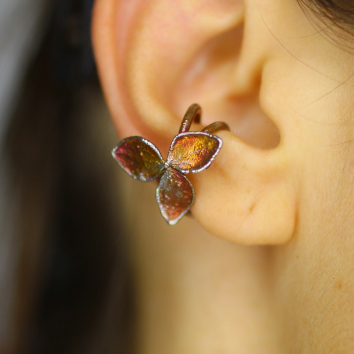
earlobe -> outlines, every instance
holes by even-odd
[[[287,153],[281,148],[270,150],[259,150],[246,144],[233,134],[228,132],[221,132],[217,134],[223,139],[224,143],[222,150],[211,168],[210,174],[205,174],[202,179],[197,177],[192,179],[195,187],[197,197],[193,211],[194,217],[212,234],[232,242],[247,245],[270,245],[287,243],[292,237],[295,231],[297,202],[296,195],[296,182],[293,178],[294,174],[287,160]]]
[[[220,0],[208,2],[183,0],[175,2],[168,2],[161,0],[146,2],[139,0],[129,3],[119,0],[96,0],[93,33],[95,50],[101,81],[114,122],[121,136],[140,135],[156,144],[165,157],[172,139],[177,133],[183,115],[188,106],[196,100],[204,109],[201,125],[194,125],[191,130],[200,130],[212,121],[225,120],[231,126],[232,132],[221,132],[217,134],[223,139],[223,147],[218,157],[208,170],[190,177],[194,186],[196,195],[192,213],[197,221],[214,235],[240,244],[278,244],[287,242],[293,234],[295,222],[296,204],[294,183],[284,144],[279,145],[278,130],[261,109],[258,102],[259,86],[234,89],[237,78],[232,76],[240,58],[247,61],[247,55],[241,50],[248,47],[243,42],[248,33],[241,29],[243,25],[243,2]],[[259,78],[263,67],[248,67],[249,72],[246,76]],[[235,51],[225,49],[234,44],[239,48]],[[259,54],[265,56],[263,47]],[[187,96],[179,93],[189,91]],[[256,58],[255,63],[263,62]]]

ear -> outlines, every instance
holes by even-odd
[[[117,130],[121,136],[140,135],[150,140],[166,153],[173,136],[177,133],[184,112],[191,103],[198,102],[203,107],[202,126],[219,120],[227,122],[231,127],[231,132],[218,132],[224,143],[222,150],[209,169],[203,172],[189,176],[195,188],[196,198],[192,213],[196,220],[212,234],[230,241],[249,245],[286,243],[292,237],[295,225],[296,207],[296,182],[287,151],[286,140],[279,140],[284,125],[282,121],[272,122],[260,106],[261,95],[261,77],[269,56],[271,46],[256,4],[251,1],[212,0],[207,2],[200,0],[189,1],[139,0],[130,1],[116,0],[97,0],[94,14],[93,33],[94,44],[99,72],[106,98]],[[194,128],[201,130],[201,125]]]

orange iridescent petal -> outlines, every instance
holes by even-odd
[[[158,148],[149,141],[140,137],[134,136],[122,140],[112,152],[112,154],[119,164],[129,175],[138,180],[143,182],[147,182],[157,178],[161,173],[164,167],[164,162]]]
[[[186,133],[182,133],[177,135],[172,142],[168,156],[167,162],[171,167],[175,168],[184,173],[193,172],[198,172],[208,167],[219,152],[222,145],[222,140],[218,137],[207,133],[199,132],[190,132]]]
[[[189,210],[193,204],[194,200],[194,190],[189,180],[182,174],[172,168],[168,168],[161,178],[156,193],[156,198],[162,215],[170,225],[176,224]]]

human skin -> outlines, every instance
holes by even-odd
[[[202,124],[192,126],[194,131],[216,120],[227,121],[232,132],[218,132],[225,145],[209,169],[190,177],[196,191],[196,200],[192,209],[193,219],[186,218],[173,228],[165,225],[154,203],[154,185],[147,185],[122,177],[126,198],[131,208],[126,219],[131,229],[130,249],[137,282],[138,314],[136,340],[139,353],[194,353],[258,353],[354,353],[354,289],[353,278],[354,234],[353,215],[354,193],[352,179],[354,166],[352,100],[354,96],[353,63],[349,37],[336,44],[332,33],[314,25],[312,18],[304,14],[295,0],[202,0],[150,1],[97,0],[94,14],[93,37],[100,78],[113,121],[120,136],[140,135],[152,141],[165,156],[172,138],[178,131],[181,117],[191,103],[198,102],[203,108]]]

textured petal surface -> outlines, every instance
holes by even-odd
[[[198,172],[208,167],[220,150],[222,144],[222,140],[216,136],[211,135],[207,133],[197,132],[189,132],[187,133],[182,133],[177,135],[172,142],[167,161],[169,165],[185,173],[192,172]]]
[[[194,190],[189,180],[181,173],[171,168],[168,168],[161,178],[156,193],[156,198],[162,215],[171,226],[178,222],[183,215],[188,212],[194,201]]]
[[[131,176],[140,181],[147,182],[152,180],[158,177],[164,167],[164,162],[159,151],[152,143],[145,139],[140,137],[134,137],[134,136],[122,140],[112,152],[112,154],[122,168]]]

